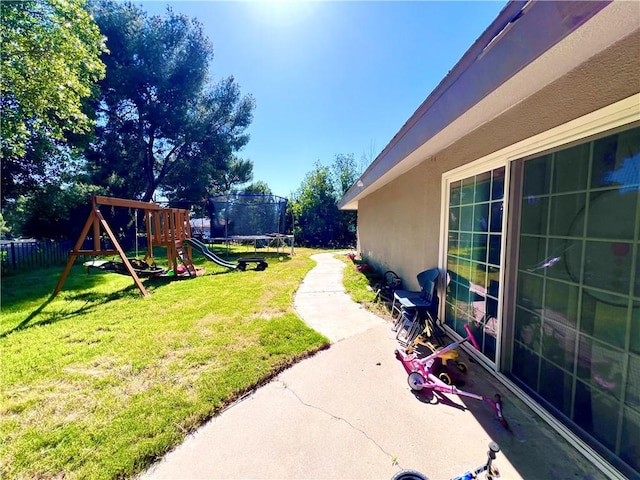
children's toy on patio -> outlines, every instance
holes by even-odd
[[[388,303],[392,303],[393,299],[394,292],[402,288],[402,280],[395,272],[391,271],[386,271],[383,275],[382,280],[380,284],[377,289],[375,299],[374,297],[374,302],[379,300]]]
[[[501,476],[497,468],[492,462],[496,459],[496,455],[500,450],[498,444],[493,441],[489,443],[489,450],[487,453],[487,462],[473,470],[468,471],[459,476],[454,477],[452,480],[472,480],[477,479],[480,474],[486,472],[485,478],[488,480],[492,480]],[[393,476],[391,480],[430,480],[425,475],[415,470],[402,470]]]
[[[494,399],[490,399],[486,397],[459,389],[455,385],[450,385],[441,380],[437,375],[438,358],[467,341],[471,341],[475,348],[480,349],[474,338],[468,325],[464,326],[468,336],[445,347],[423,358],[419,358],[415,353],[407,354],[399,350],[395,351],[396,356],[403,364],[408,374],[407,382],[412,390],[417,391],[425,389],[437,392],[448,393],[471,398],[482,401],[490,405],[494,410],[497,420],[507,429],[508,425],[502,414],[502,409],[501,398],[499,394],[495,395]]]
[[[409,354],[413,354],[418,347],[425,347],[429,353],[428,355],[436,354],[432,368],[432,372],[442,381],[448,385],[452,385],[459,380],[460,374],[464,374],[468,371],[468,367],[465,362],[458,360],[459,356],[458,350],[454,349],[448,349],[446,350],[430,341],[428,334],[421,334],[405,348],[405,353]]]

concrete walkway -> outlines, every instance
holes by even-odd
[[[330,348],[293,366],[272,381],[206,424],[139,478],[153,479],[389,479],[402,468],[420,470],[432,480],[451,478],[485,462],[488,441],[496,441],[502,449],[496,462],[504,479],[595,479],[601,477],[590,464],[489,374],[473,363],[464,388],[488,396],[500,391],[504,399],[504,411],[513,431],[507,431],[494,419],[492,409],[482,402],[461,399],[453,395],[431,396],[412,393],[407,384],[405,371],[394,355],[396,344],[390,324],[350,301],[341,285],[344,263],[329,254],[320,254],[312,257],[318,264],[306,277],[295,297],[295,308],[305,322],[335,342]]]
[[[312,328],[326,336],[333,343],[357,335],[373,327],[381,325],[387,325],[387,322],[351,300],[345,292],[342,280],[345,264],[330,253],[324,253],[311,256],[318,264],[307,275],[297,290],[294,300],[294,307],[300,317]]]

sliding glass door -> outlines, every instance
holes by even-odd
[[[466,336],[464,324],[470,325],[483,353],[490,362],[496,363],[497,343],[500,328],[499,309],[501,258],[505,180],[505,168],[501,167],[449,183],[447,262],[445,309],[445,323],[462,336]]]
[[[516,237],[518,248],[517,273],[514,315],[513,354],[510,364],[510,375],[544,405],[614,463],[620,460],[636,475],[640,473],[640,128],[636,128],[522,162],[519,232]]]

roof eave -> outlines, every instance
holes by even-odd
[[[345,210],[357,210],[359,201],[399,176],[414,165],[401,165],[409,156],[528,65],[607,6],[611,1],[585,2],[578,1],[564,2],[554,2],[512,1],[507,4],[497,17],[414,113],[343,197],[339,203],[339,208]],[[430,152],[422,152],[428,156]]]

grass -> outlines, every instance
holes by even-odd
[[[112,274],[86,274],[82,266],[74,267],[60,295],[49,300],[62,268],[49,268],[7,277],[2,282],[2,317],[0,324],[1,380],[0,401],[0,478],[97,479],[129,478],[144,469],[231,402],[267,380],[292,363],[329,345],[326,338],[306,326],[295,314],[292,305],[293,293],[314,263],[308,256],[318,251],[298,249],[293,257],[271,254],[267,271],[229,272],[195,255],[195,265],[206,267],[206,276],[171,282],[149,279],[144,282],[152,297],[143,298],[129,277]]]
[[[346,292],[353,300],[382,318],[391,318],[390,308],[375,295],[383,280],[379,272],[365,268],[358,270],[359,266],[366,265],[366,263],[359,259],[350,260],[346,255],[338,256],[346,265],[343,274],[343,282]]]

